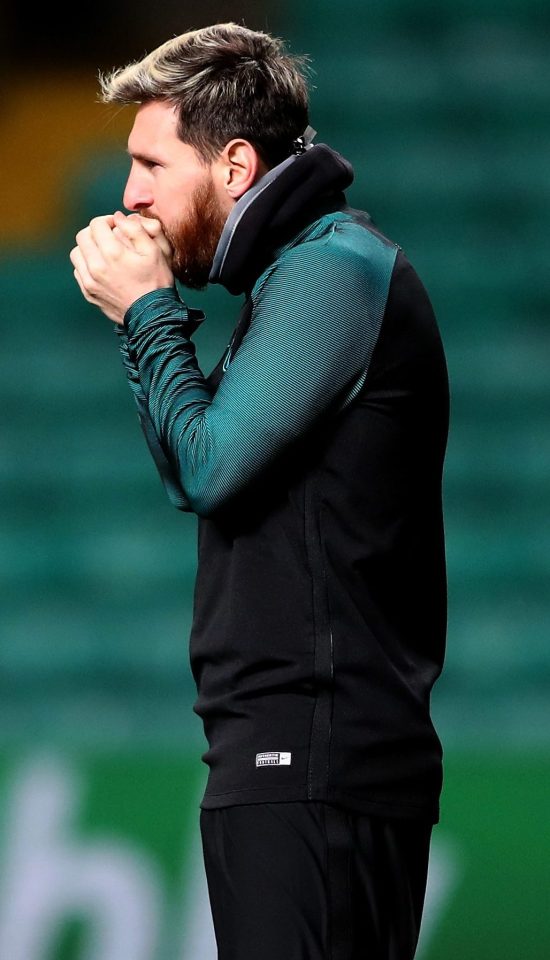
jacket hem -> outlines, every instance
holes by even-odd
[[[205,794],[200,803],[200,809],[215,809],[235,805],[292,801],[319,801],[339,806],[351,812],[381,816],[386,818],[415,819],[427,820],[434,824],[439,822],[439,803],[431,801],[418,802],[377,799],[356,796],[337,789],[325,791],[310,791],[306,782],[302,786],[287,786],[243,789],[214,794]]]

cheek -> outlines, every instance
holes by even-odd
[[[189,209],[195,186],[194,182],[184,181],[178,176],[161,176],[157,178],[155,185],[155,211],[168,226],[178,221],[186,214]]]
[[[210,181],[208,177],[202,172],[193,177],[187,177],[172,183],[169,188],[163,191],[162,202],[164,215],[168,222],[176,223],[186,219],[195,209],[197,199],[208,186]]]

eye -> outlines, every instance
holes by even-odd
[[[151,158],[143,156],[138,156],[140,157],[135,157],[135,161],[143,168],[149,170],[153,170],[162,165],[158,162]]]

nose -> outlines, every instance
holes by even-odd
[[[153,202],[152,192],[143,176],[140,176],[138,172],[131,171],[126,184],[123,197],[123,204],[125,208],[131,211],[138,211],[152,206]]]

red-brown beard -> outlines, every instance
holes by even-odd
[[[222,208],[216,194],[213,180],[211,176],[196,188],[190,198],[186,214],[170,229],[163,224],[165,234],[173,249],[172,269],[174,276],[188,288],[201,290],[206,287],[212,264],[221,233],[228,215]]]

